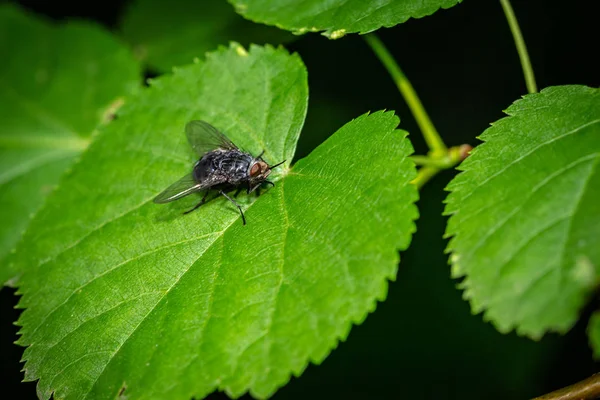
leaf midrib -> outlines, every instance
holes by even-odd
[[[89,387],[93,388],[97,381],[102,375],[104,371],[126,343],[131,339],[139,328],[156,309],[171,291],[212,246],[221,239],[232,225],[240,219],[236,216],[223,230],[209,233],[198,237],[174,243],[140,254],[133,258],[126,260],[111,268],[103,272],[99,275],[73,291],[62,303],[58,305],[44,317],[44,319],[35,329],[31,334],[32,335],[42,326],[47,319],[64,305],[76,293],[97,279],[121,266],[148,255],[174,246],[212,236],[214,236],[214,239],[183,272],[163,294],[154,306],[150,307],[145,315],[122,343],[117,347]],[[50,350],[75,332],[86,323],[100,316],[113,309],[114,307],[87,320],[78,325],[75,329],[67,333],[52,345],[45,349],[45,353],[41,362],[48,356]],[[285,179],[280,179],[279,184],[281,187],[281,204],[283,213],[285,216],[285,228],[287,233],[290,226],[285,200],[283,196],[283,188]],[[273,315],[276,309],[277,293],[273,299],[274,303],[271,308],[271,321],[266,329],[267,334],[271,328]],[[283,266],[285,262],[285,256],[281,258],[279,290],[284,280],[283,273]],[[115,219],[111,220],[109,223],[115,222],[126,215],[124,214]],[[248,205],[245,212],[256,203],[256,200]],[[145,203],[129,211],[128,213],[132,212],[147,203]],[[214,294],[214,284],[211,289],[211,299]],[[285,254],[285,241],[283,241],[283,251]],[[86,237],[90,236],[94,232],[89,232]],[[266,345],[265,350],[271,347]],[[206,324],[211,317],[208,316]],[[88,397],[90,390],[84,398]],[[80,241],[70,248],[75,247]],[[101,229],[101,227],[93,231]]]
[[[470,191],[466,196],[460,199],[460,202],[463,203],[476,192],[490,181],[507,170],[513,165],[521,161],[529,156],[541,148],[556,141],[560,140],[577,132],[589,126],[600,122],[600,119],[596,119],[580,126],[572,130],[561,135],[555,137],[547,141],[541,143],[535,146],[528,151],[512,161],[499,170],[482,181],[475,190]]]
[[[483,187],[490,181],[507,170],[513,165],[531,155],[538,150],[546,145],[564,138],[579,131],[580,130],[600,121],[600,119],[598,119],[582,125],[562,135],[555,137],[548,141],[539,144],[531,149],[520,157],[514,160],[495,173],[485,179],[474,189],[468,192],[466,196],[460,199],[458,199],[461,204],[464,204],[466,200]],[[465,224],[485,211],[495,206],[497,204],[493,202],[479,208],[474,212],[464,216],[460,221],[461,224]],[[448,237],[452,236],[457,237],[459,233],[458,231],[452,233],[447,231],[443,237]],[[458,210],[454,209],[449,215],[458,215]],[[453,253],[458,253],[451,243],[449,249],[453,249]],[[452,191],[456,191],[460,186],[452,188]],[[455,199],[455,208],[458,203]],[[474,249],[470,248],[472,254]],[[459,275],[452,275],[458,277],[458,276]]]
[[[215,234],[215,239],[210,243],[173,283],[170,287],[165,290],[163,295],[158,300],[153,307],[149,308],[148,312],[133,329],[128,336],[115,350],[96,377],[91,386],[93,388],[97,381],[114,358],[122,348],[134,335],[137,330],[156,309],[171,291],[192,268],[216,242],[224,242],[224,235],[232,225],[240,219],[237,215],[223,230],[204,235],[204,238]],[[204,335],[204,331],[210,319],[210,311],[212,307],[218,273],[223,263],[222,260],[223,249],[221,249],[218,266],[213,284],[210,290],[210,301],[207,313],[207,317],[202,327],[201,340],[203,340]],[[286,216],[286,232],[289,227],[289,221],[287,218],[287,212],[283,196],[283,187],[281,189],[281,199],[282,207]],[[267,332],[270,330],[272,322],[272,315],[275,311],[277,294],[274,299],[274,304],[272,307],[271,321],[268,325]],[[283,265],[286,259],[282,257],[281,268],[281,277],[279,283],[278,292],[283,281]],[[257,199],[248,206],[245,211],[249,209],[259,200]],[[284,179],[279,180],[280,186],[283,186]],[[90,391],[85,395],[84,399],[88,398]],[[77,330],[77,328],[69,333],[70,334]],[[61,342],[65,338],[62,338],[57,344]],[[76,290],[69,297],[78,291]],[[285,250],[285,241],[283,243]]]
[[[160,251],[186,243],[200,240],[212,236],[216,237],[198,256],[164,292],[160,298],[156,301],[155,305],[149,308],[145,316],[143,316],[125,340],[112,352],[107,351],[107,353],[112,353],[109,359],[105,364],[92,383],[90,387],[91,389],[115,356],[134,334],[141,325],[146,321],[148,317],[164,299],[170,292],[173,287],[189,272],[192,267],[223,235],[231,225],[236,222],[239,218],[234,218],[223,230],[201,235],[200,236],[173,243],[139,254],[112,267],[106,270],[72,291],[67,298],[48,313],[36,328],[32,331],[30,335],[34,335],[44,324],[46,320],[63,306],[80,290],[84,288],[98,279],[115,270],[134,261]],[[72,330],[68,332],[53,344],[44,349],[44,354],[39,363],[43,364],[44,360],[48,357],[50,350],[57,346],[87,323],[102,316],[123,304],[123,301],[89,319],[82,321]],[[50,385],[54,380],[59,374],[54,375]],[[83,399],[85,399],[91,391],[88,391]],[[36,343],[29,343],[30,347]],[[214,287],[210,291],[214,291]],[[124,302],[131,300],[129,299]]]
[[[516,257],[523,247],[530,243],[544,231],[560,222],[567,220],[566,232],[563,242],[559,247],[559,255],[557,259],[558,268],[548,268],[541,274],[532,280],[528,286],[520,293],[519,298],[523,298],[526,294],[538,281],[554,271],[558,271],[561,283],[564,279],[564,271],[567,265],[564,259],[567,244],[572,232],[572,221],[579,209],[580,202],[587,189],[590,180],[599,165],[600,157],[600,152],[594,152],[578,158],[574,161],[554,172],[538,183],[522,202],[510,212],[508,216],[484,235],[475,246],[469,249],[469,259],[474,255],[476,251],[488,241],[489,237],[499,230],[512,218],[517,214],[539,189],[546,185],[559,176],[582,163],[592,160],[593,165],[584,180],[572,211],[566,215],[557,219],[547,226],[523,240],[506,260],[500,263],[498,270],[492,279],[495,283],[489,292],[488,301],[483,303],[488,311],[497,301],[492,301],[497,293],[499,279],[506,266]],[[579,131],[600,121],[599,118],[582,125],[567,133],[540,144],[527,153],[512,162],[483,182],[480,187],[493,178],[506,170],[512,165],[530,155],[541,147]],[[464,276],[467,272],[461,268],[458,274],[453,272],[454,277]],[[464,283],[471,291],[475,289],[468,278]],[[518,325],[518,321],[514,321],[510,324],[512,328]],[[471,191],[463,200],[472,195],[475,191]],[[463,260],[458,263],[464,265],[469,264]],[[519,321],[524,321],[526,317],[520,316]],[[482,213],[480,208],[474,215]],[[546,307],[554,302],[550,299]],[[486,210],[491,207],[481,207]],[[463,221],[473,217],[473,214]]]
[[[222,230],[209,233],[190,239],[169,244],[137,255],[127,260],[123,261],[117,265],[103,272],[72,291],[72,292],[66,299],[51,310],[46,315],[34,330],[27,335],[33,336],[49,317],[69,301],[69,299],[81,289],[85,288],[86,286],[102,276],[112,271],[116,268],[138,259],[154,253],[158,251],[189,242],[202,239],[216,234],[215,240],[210,244],[207,247],[194,262],[198,261],[207,250],[220,238],[222,238],[231,225],[240,219],[238,216],[232,217],[232,221]],[[63,249],[55,255],[39,264],[38,268],[57,259],[62,254],[76,247],[84,240],[108,225],[113,223],[151,202],[152,198],[146,199],[141,203],[121,214],[103,223],[85,234],[71,245]],[[99,314],[91,319],[85,321],[75,329],[68,333],[46,349],[46,353],[85,323],[103,314]],[[245,212],[255,204],[258,198],[246,207]],[[282,183],[285,179],[280,179],[278,182]],[[189,268],[181,275],[183,276],[189,269]],[[172,287],[164,293],[166,295]]]
[[[172,285],[165,290],[163,294],[153,306],[149,308],[145,316],[143,316],[124,341],[116,348],[102,368],[97,374],[90,387],[92,389],[95,385],[113,359],[135,334],[135,333],[140,327],[155,310],[171,291],[191,269],[198,261],[218,240],[223,238],[223,234],[240,218],[233,218],[230,224],[229,224],[221,231],[215,232],[215,238],[182,273],[173,283]],[[210,290],[210,295],[211,299],[214,297],[216,278]],[[204,329],[211,317],[207,316],[205,323],[202,328],[202,337],[204,333]],[[91,391],[91,390],[85,394],[84,399],[87,399]],[[222,251],[221,253],[219,267],[222,265]],[[212,307],[212,300],[209,306]]]
[[[506,217],[499,223],[493,227],[477,242],[475,246],[469,248],[469,254],[471,258],[478,249],[486,243],[490,237],[505,225],[509,221],[522,210],[531,198],[542,188],[564,173],[577,166],[581,163],[598,157],[599,153],[592,153],[578,159],[566,166],[556,171],[542,180],[534,187],[517,207],[513,208],[510,212],[506,213]],[[581,190],[585,191],[585,187]]]
[[[572,224],[574,216],[578,213],[581,202],[591,178],[594,174],[599,163],[600,159],[600,152],[595,153],[595,161],[590,169],[590,172],[583,182],[581,190],[578,196],[572,213],[572,217],[568,219],[567,226],[567,233],[563,242],[560,249],[560,254],[558,259],[560,260],[559,270],[561,283],[564,279],[564,270],[566,266],[566,263],[564,259],[566,248],[567,243],[568,243],[572,233]]]

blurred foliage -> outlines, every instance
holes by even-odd
[[[150,66],[160,72],[169,72],[172,67],[191,63],[195,59],[203,59],[206,52],[215,50],[218,45],[226,45],[231,41],[235,41],[246,47],[250,44],[270,44],[275,45],[293,40],[296,36],[281,30],[248,21],[236,14],[232,6],[223,0],[173,0],[169,1],[159,0],[135,0],[127,8],[121,22],[120,31],[124,39],[132,45],[136,55]]]
[[[25,232],[31,218],[57,184],[61,176],[88,145],[93,132],[100,126],[108,122],[114,109],[123,103],[126,95],[137,88],[141,82],[140,67],[125,46],[101,26],[87,22],[76,21],[63,24],[54,24],[38,16],[28,14],[11,4],[0,4],[0,54],[5,55],[5,61],[0,66],[0,173],[0,284],[14,278],[23,271],[12,268],[5,258]],[[87,86],[82,91],[82,81]]]

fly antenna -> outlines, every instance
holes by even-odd
[[[276,167],[281,165],[287,161],[285,160],[281,161],[281,162],[271,166],[268,167],[271,169],[272,169]]]

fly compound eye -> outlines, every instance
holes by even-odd
[[[255,177],[259,175],[261,171],[261,167],[260,167],[259,163],[255,163],[251,168],[250,172],[250,176],[253,177]]]
[[[263,162],[259,163],[261,164],[260,167],[261,167],[261,171],[263,174],[267,172],[269,169],[269,167],[267,163]]]

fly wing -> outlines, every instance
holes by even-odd
[[[201,190],[206,187],[206,186],[199,183],[194,180],[192,173],[188,174],[168,187],[162,192],[153,199],[154,203],[167,203],[181,198],[190,194]]]
[[[219,148],[227,150],[236,150],[239,148],[216,128],[204,121],[196,120],[187,123],[185,129],[186,135],[191,146],[200,157],[211,151]]]

